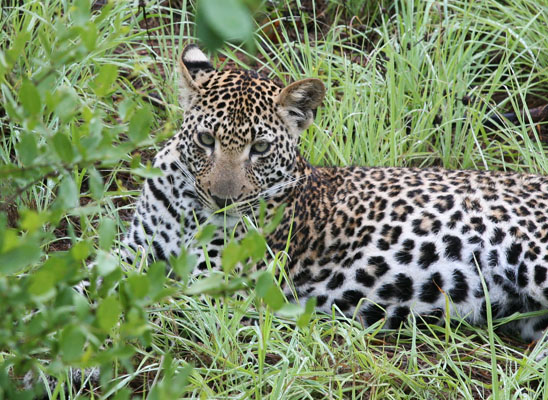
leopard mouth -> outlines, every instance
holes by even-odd
[[[210,197],[213,202],[218,208],[220,210],[231,206],[237,204],[232,198],[223,198],[218,196],[212,195]]]
[[[228,202],[218,201],[212,197],[212,201],[208,207],[216,214],[225,214],[229,216],[238,217],[242,217],[245,215],[251,215],[255,213],[257,207],[254,206],[254,202],[246,201],[232,201]]]

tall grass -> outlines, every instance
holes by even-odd
[[[343,2],[308,2],[302,11],[293,1],[283,0],[257,16],[256,53],[238,57],[246,51],[230,44],[220,54],[239,65],[252,66],[285,84],[304,77],[319,77],[329,89],[314,126],[302,135],[301,152],[314,164],[400,166],[510,170],[548,174],[548,163],[537,127],[526,121],[516,126],[503,125],[495,131],[485,129],[484,122],[492,112],[517,112],[530,105],[548,103],[548,6],[531,0],[501,1],[393,1],[378,9],[344,6]],[[176,294],[146,308],[151,343],[130,342],[136,352],[129,362],[118,364],[100,397],[106,398],[127,387],[140,398],[147,398],[152,384],[162,381],[166,359],[173,358],[173,369],[193,363],[184,398],[240,398],[301,399],[324,398],[419,399],[548,398],[546,363],[535,359],[547,345],[529,346],[494,332],[495,320],[486,327],[471,327],[463,322],[418,329],[412,320],[399,331],[381,331],[383,321],[364,330],[358,318],[343,318],[336,309],[331,315],[314,315],[307,327],[299,328],[290,320],[276,314],[254,297],[234,296],[219,301]],[[145,4],[152,28],[145,32],[142,11],[132,2],[114,2],[114,10],[103,20],[97,20],[97,44],[90,52],[57,55],[78,60],[53,74],[46,73],[57,65],[43,65],[64,29],[53,23],[57,15],[71,12],[69,2],[53,0],[10,3],[2,9],[0,44],[4,52],[23,31],[30,35],[1,89],[4,102],[16,96],[23,77],[54,81],[53,88],[104,122],[102,129],[112,132],[114,148],[122,149],[117,159],[55,164],[61,171],[44,167],[48,179],[39,179],[20,194],[16,177],[0,184],[14,226],[18,220],[12,209],[47,210],[56,200],[62,176],[70,176],[79,191],[79,205],[55,229],[46,227],[43,258],[84,240],[97,245],[103,220],[113,220],[119,238],[123,233],[143,176],[147,174],[147,161],[180,124],[175,59],[186,42],[193,41],[193,1],[182,1],[181,10],[170,7],[168,2],[152,1]],[[63,118],[54,113],[31,128],[2,115],[0,157],[2,164],[18,163],[16,148],[24,132],[32,132],[39,145],[48,146]],[[150,140],[126,148],[128,99],[137,104],[149,103],[154,113]],[[103,65],[115,65],[119,71],[115,90],[101,98],[90,83]],[[94,198],[88,177],[99,172],[106,191]],[[461,101],[466,95],[474,100],[467,106]],[[353,19],[348,12],[367,11]],[[47,396],[63,399],[62,391]],[[81,398],[81,393],[69,393],[68,398]],[[4,350],[0,357],[8,359],[11,352]]]

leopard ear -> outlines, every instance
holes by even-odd
[[[282,117],[289,125],[291,130],[297,134],[307,128],[313,121],[316,109],[321,103],[325,94],[325,85],[318,79],[310,78],[292,83],[281,91],[277,98],[277,101],[280,107],[280,113]]]
[[[186,46],[182,53],[179,63],[180,81],[179,85],[180,91],[180,100],[185,110],[190,104],[193,96],[201,94],[202,90],[199,84],[200,77],[204,74],[213,71],[214,69],[208,57],[195,45],[191,43],[191,45]]]

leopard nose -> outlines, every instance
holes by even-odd
[[[223,208],[233,203],[232,199],[228,198],[223,198],[216,196],[212,195],[211,197],[216,204],[219,208]]]

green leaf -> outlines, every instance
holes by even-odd
[[[75,244],[70,250],[70,252],[74,259],[78,261],[82,261],[86,259],[90,254],[92,248],[89,242],[85,240],[84,240]]]
[[[281,308],[276,311],[277,314],[288,318],[295,318],[303,314],[303,308],[293,303],[285,303]]]
[[[227,244],[223,250],[221,257],[221,261],[222,267],[225,273],[230,273],[241,259],[241,246],[233,241],[232,241]]]
[[[71,325],[63,330],[59,339],[60,349],[62,354],[62,358],[67,362],[73,362],[79,360],[82,356],[84,351],[84,347],[86,340],[85,336],[77,326]]]
[[[93,22],[89,21],[81,26],[78,30],[80,38],[88,51],[90,52],[94,50],[96,46],[96,43],[98,35],[97,28]]]
[[[89,20],[91,15],[91,5],[89,0],[76,0],[70,10],[72,19],[75,25],[82,25],[86,24]]]
[[[98,251],[95,263],[97,270],[100,275],[104,277],[108,275],[118,268],[118,261],[116,257],[109,253],[104,251]]]
[[[79,99],[77,94],[73,87],[66,86],[60,86],[55,92],[50,100],[52,104],[49,106],[53,108],[55,113],[60,119],[64,123],[68,122],[71,118],[77,114],[79,106]]]
[[[136,103],[130,98],[129,97],[124,99],[118,104],[118,112],[121,119],[125,122],[127,122],[129,118],[129,116],[133,115],[133,111],[134,112],[136,107]]]
[[[147,400],[168,400],[181,398],[193,368],[190,364],[185,365],[185,366],[174,371],[175,367],[171,357],[167,354],[162,365],[162,367],[164,378],[152,387],[148,396],[147,395]]]
[[[23,210],[19,213],[21,214],[20,224],[20,228],[30,233],[34,232],[43,226],[48,221],[49,213],[45,212],[41,212],[39,213],[33,210]]]
[[[206,225],[201,227],[197,234],[196,234],[195,238],[198,244],[198,245],[203,246],[201,245],[206,245],[212,240],[213,236],[218,228],[218,227],[212,224],[208,224]]]
[[[159,168],[152,167],[151,165],[148,165],[144,168],[140,167],[134,168],[132,168],[131,173],[134,175],[141,176],[139,177],[149,178],[160,177],[164,175],[162,170]]]
[[[256,283],[255,290],[258,296],[263,299],[264,302],[274,310],[278,310],[286,303],[285,299],[281,290],[274,281],[271,273],[267,271],[263,271],[259,276]]]
[[[275,283],[271,273],[267,271],[263,271],[257,279],[257,282],[255,286],[255,291],[259,297],[263,299],[264,302],[274,310],[279,310],[286,302],[283,294],[280,288]]]
[[[71,176],[65,176],[60,185],[57,196],[58,205],[64,210],[76,207],[79,205],[79,195],[78,190],[74,181]]]
[[[41,101],[39,92],[32,82],[28,79],[24,79],[21,86],[19,93],[19,101],[27,115],[35,115],[39,113],[41,108]]]
[[[193,368],[191,364],[186,364],[183,368],[178,368],[176,373],[171,380],[171,386],[174,393],[177,397],[181,396],[188,382],[189,377],[192,372]]]
[[[101,281],[99,279],[100,285],[98,289],[98,293],[100,297],[104,297],[110,293],[112,289],[119,285],[122,278],[122,270],[123,269],[119,268],[118,260],[116,260],[115,267],[111,272],[104,276]],[[116,259],[115,257],[109,254],[112,258]]]
[[[247,289],[249,288],[249,279],[246,277],[235,277],[230,279],[225,287],[227,293],[233,293],[240,290]]]
[[[251,38],[253,31],[253,26],[252,17],[248,9],[243,5],[242,1],[236,0],[203,0],[199,2],[199,7],[208,26],[220,36],[223,40],[240,40],[245,41]]]
[[[28,333],[29,333],[34,336],[41,334],[46,328],[47,330],[47,322],[43,313],[36,313],[32,318],[28,324]]]
[[[99,247],[104,250],[108,250],[112,245],[114,241],[116,234],[116,224],[114,220],[110,218],[103,218],[100,223],[99,230],[98,229],[99,237]]]
[[[143,299],[148,294],[150,286],[149,279],[146,275],[135,275],[130,276],[127,280],[128,288],[130,292],[131,297],[139,299]]]
[[[152,115],[148,107],[144,107],[141,109],[134,113],[130,121],[128,134],[131,141],[136,144],[146,140],[149,136],[150,132],[150,128],[152,124]]]
[[[187,249],[183,247],[178,257],[170,257],[170,265],[174,272],[182,279],[185,284],[188,282],[189,277],[195,266],[197,262],[197,256],[189,253]]]
[[[28,166],[35,162],[38,155],[38,148],[36,139],[36,135],[31,133],[22,133],[20,140],[17,144],[17,151],[20,159],[23,164]]]
[[[204,15],[202,7],[197,7],[195,22],[196,26],[196,35],[207,49],[211,51],[214,51],[221,47],[224,43],[224,40],[210,27],[209,23]]]
[[[122,388],[119,390],[117,390],[112,399],[113,400],[130,400],[132,392],[127,388]]]
[[[210,276],[199,280],[187,289],[186,293],[190,295],[202,294],[206,294],[215,295],[222,293],[224,289],[224,279],[223,274],[219,273],[213,273]]]
[[[99,71],[95,79],[92,81],[91,86],[95,93],[99,97],[103,97],[107,95],[113,91],[113,86],[118,76],[118,67],[113,64],[103,64],[99,69]]]
[[[166,266],[164,262],[156,262],[148,267],[147,275],[150,285],[149,296],[154,297],[163,292],[165,279],[166,279]]]
[[[30,280],[29,292],[33,295],[44,299],[54,294],[54,288],[57,283],[66,279],[69,273],[71,265],[71,262],[69,254],[65,252],[52,253],[49,258],[40,269],[32,274]]]
[[[151,328],[144,317],[142,308],[139,310],[133,306],[127,314],[125,319],[125,323],[121,327],[121,332],[122,336],[129,337],[137,337],[144,334]]]
[[[274,283],[272,275],[269,271],[262,271],[256,281],[255,290],[257,294],[260,298],[264,298],[270,288]]]
[[[100,173],[94,168],[90,168],[88,171],[89,185],[90,192],[92,196],[95,200],[99,200],[103,197],[104,193],[104,186],[103,179]]]
[[[264,302],[274,310],[279,310],[285,303],[285,299],[281,290],[277,285],[272,285],[268,290],[264,297]]]
[[[29,286],[28,291],[31,295],[42,299],[51,298],[55,293],[55,280],[54,276],[47,271],[42,268],[36,272],[32,276],[31,283]]]
[[[307,300],[304,313],[298,318],[296,323],[299,328],[303,328],[307,326],[309,323],[312,315],[315,309],[316,305],[317,302],[316,297],[312,297]]]
[[[242,241],[241,246],[245,251],[246,256],[251,257],[254,262],[260,260],[264,257],[267,247],[266,241],[262,235],[255,230],[248,232]]]
[[[56,152],[59,156],[62,161],[69,163],[73,161],[74,157],[74,153],[71,141],[67,136],[68,135],[58,132],[53,137],[53,145]]]
[[[3,247],[0,251],[0,274],[8,275],[13,273],[18,272],[35,263],[40,259],[42,253],[41,252],[39,241],[36,237],[28,237],[20,238],[14,231],[10,230],[4,233]]]
[[[85,296],[77,292],[71,288],[72,292],[74,308],[77,316],[82,320],[88,317],[90,313],[90,304]]]
[[[11,120],[21,123],[22,122],[24,118],[19,108],[9,96],[10,95],[6,95],[6,98],[3,104],[2,104],[5,109],[6,113]]]
[[[31,38],[31,32],[27,30],[20,30],[17,34],[14,41],[11,43],[12,45],[6,53],[6,57],[9,63],[8,68],[12,67],[15,62],[17,61],[20,56],[21,52],[25,49],[25,47]]]
[[[99,325],[105,332],[109,332],[117,323],[120,317],[122,310],[122,308],[117,298],[113,296],[109,296],[102,301],[97,310],[97,320]]]

